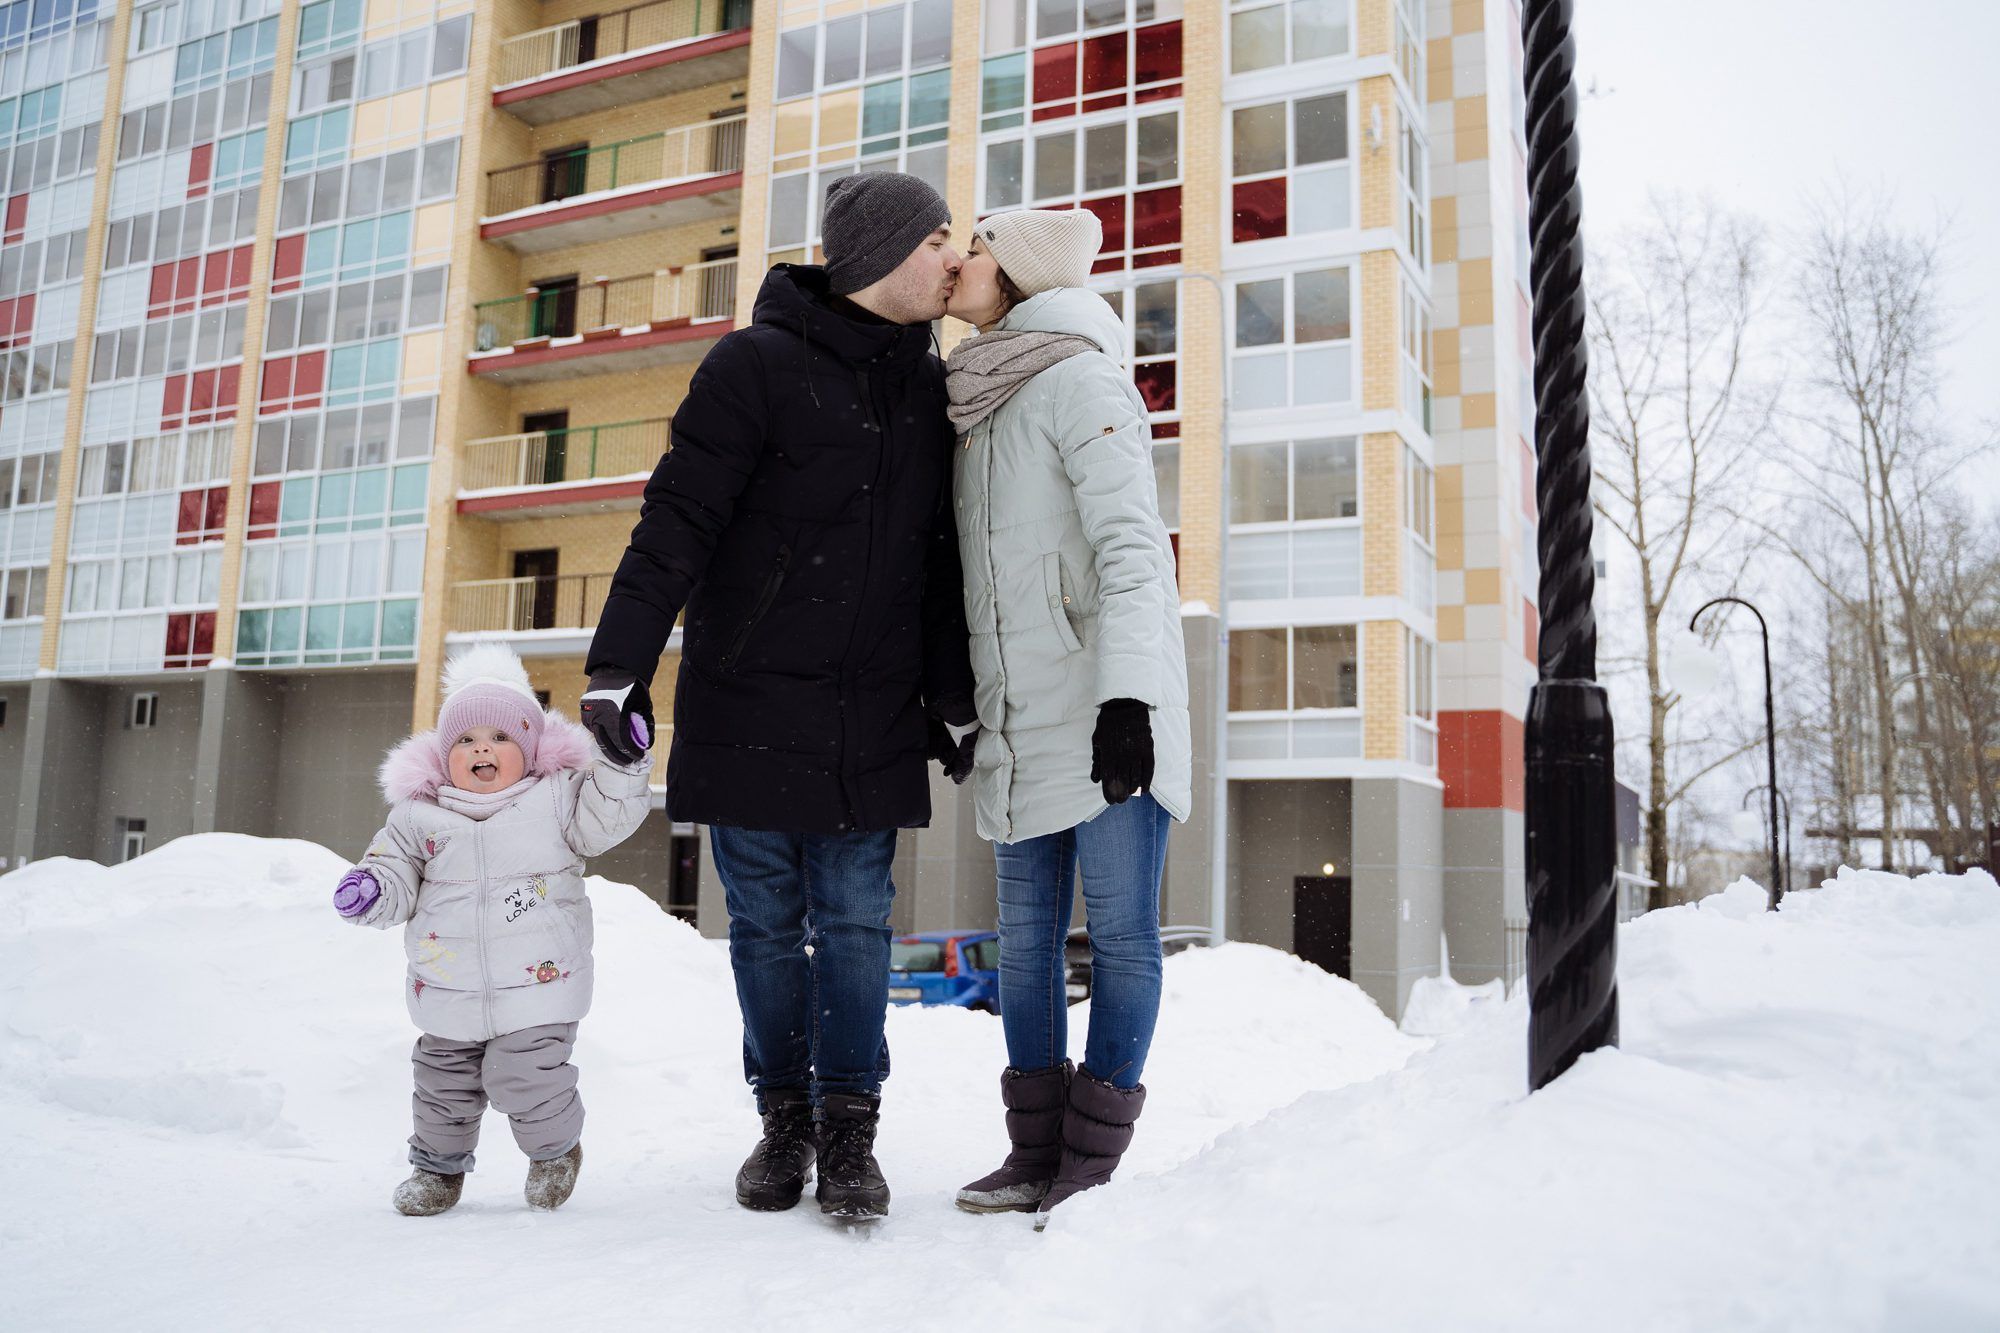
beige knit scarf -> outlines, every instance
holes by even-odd
[[[960,343],[947,360],[948,415],[956,431],[962,436],[1006,402],[1034,376],[1071,356],[1097,349],[1094,341],[1077,335],[1029,330],[992,330]]]

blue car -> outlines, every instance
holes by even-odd
[[[999,1012],[998,939],[996,931],[926,931],[901,937],[892,942],[888,997],[892,1004],[950,1005]]]

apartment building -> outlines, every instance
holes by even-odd
[[[458,641],[505,637],[558,706],[574,707],[590,632],[676,406],[701,355],[747,314],[768,263],[815,260],[826,183],[855,170],[904,169],[936,184],[961,222],[1017,206],[1091,208],[1107,236],[1092,282],[1125,316],[1133,376],[1153,416],[1155,474],[1178,553],[1197,733],[1197,818],[1173,834],[1164,917],[1288,949],[1353,977],[1392,1010],[1438,962],[1442,930],[1458,976],[1504,975],[1521,906],[1521,723],[1534,646],[1532,462],[1517,12],[1511,0],[662,0],[608,13],[586,0],[171,0],[106,8],[0,5],[0,368],[0,851],[117,859],[187,832],[223,829],[356,846],[380,817],[371,775],[382,749],[435,712],[437,667]],[[940,782],[934,825],[903,839],[898,924],[916,929],[991,921],[992,868],[961,793]],[[601,865],[716,933],[725,921],[700,835],[659,818]],[[670,714],[677,642],[654,689],[662,721]]]

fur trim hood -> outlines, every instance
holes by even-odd
[[[450,784],[443,749],[434,730],[417,733],[398,743],[383,760],[378,770],[378,783],[385,798],[393,806],[411,799],[434,803],[439,788]],[[544,728],[534,761],[525,776],[540,778],[571,770],[581,771],[590,768],[597,747],[586,729],[552,709],[545,712]]]

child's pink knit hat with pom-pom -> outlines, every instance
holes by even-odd
[[[512,738],[521,746],[528,771],[533,772],[546,718],[519,657],[504,644],[478,644],[449,659],[441,676],[445,697],[439,713],[436,732],[441,753],[447,758],[458,737],[473,726],[492,726]]]

